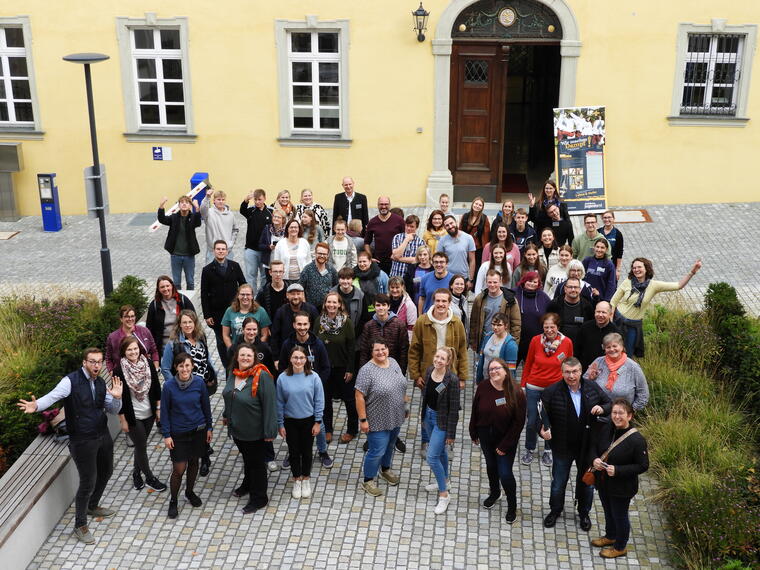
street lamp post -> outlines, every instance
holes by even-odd
[[[93,160],[93,182],[95,198],[95,208],[99,223],[101,246],[100,251],[104,293],[106,297],[113,291],[113,282],[110,251],[108,247],[105,220],[105,203],[103,195],[94,108],[90,65],[109,59],[108,55],[96,53],[77,53],[62,57],[66,61],[84,65],[85,80],[89,119],[90,134]]]

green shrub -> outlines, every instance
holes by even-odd
[[[750,492],[744,475],[747,470],[738,466],[731,472],[721,477],[700,472],[691,465],[686,464],[673,468],[662,481],[668,488],[664,501],[674,531],[674,535],[683,563],[689,567],[715,567],[723,560],[734,559],[749,563],[755,562],[760,552],[760,502]]]
[[[708,316],[715,334],[719,341],[720,352],[718,360],[721,367],[723,380],[733,389],[734,401],[743,406],[757,419],[760,411],[760,327],[757,320],[747,317],[745,310],[738,299],[735,289],[726,282],[709,285],[705,300]]]
[[[0,476],[37,436],[37,427],[41,420],[40,414],[24,414],[15,406],[19,398],[29,399],[33,393],[37,398],[48,392],[64,375],[81,366],[82,350],[89,346],[104,347],[107,336],[120,325],[117,308],[126,304],[132,304],[139,316],[146,310],[148,300],[143,291],[146,282],[133,276],[126,276],[102,306],[93,295],[86,293],[74,297],[57,299],[7,298],[0,301]]]
[[[713,394],[715,387],[715,382],[711,379],[707,379],[704,375],[684,370],[677,366],[676,362],[654,351],[648,351],[647,356],[640,361],[641,366],[647,380],[650,392],[650,402],[649,409],[660,409],[664,407],[672,409],[685,405],[697,398],[707,398]]]

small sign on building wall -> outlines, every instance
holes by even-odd
[[[172,161],[172,148],[165,146],[153,146],[152,149],[153,156],[153,160],[158,161]]]

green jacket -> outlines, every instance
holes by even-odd
[[[223,416],[228,422],[228,433],[234,438],[246,441],[255,441],[265,439],[274,439],[277,435],[276,398],[275,384],[271,375],[261,372],[256,398],[251,395],[252,380],[249,376],[241,390],[235,389],[235,376],[230,373],[222,395],[225,402]]]
[[[594,246],[598,240],[604,240],[607,244],[606,258],[611,260],[611,247],[608,241],[599,233],[591,239],[584,232],[574,238],[572,243],[573,257],[581,261],[587,257],[594,257]]]

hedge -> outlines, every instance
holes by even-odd
[[[82,350],[89,346],[103,347],[108,334],[119,327],[118,307],[127,304],[134,305],[137,315],[144,314],[148,300],[144,293],[145,281],[133,276],[126,276],[102,305],[92,294],[83,292],[72,297],[55,299],[39,299],[31,297],[13,297],[0,300],[0,474],[1,476],[38,434],[37,427],[41,420],[40,414],[23,414],[15,405],[20,398],[29,399],[33,393],[37,398],[48,392],[64,375],[81,366]]]

